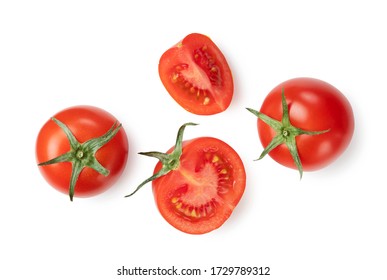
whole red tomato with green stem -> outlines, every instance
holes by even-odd
[[[289,79],[275,87],[266,97],[259,112],[252,109],[248,109],[258,117],[258,131],[261,142],[265,148],[261,155],[260,159],[269,154],[274,160],[287,167],[298,169],[301,177],[304,171],[310,171],[320,169],[332,163],[348,148],[354,132],[354,117],[352,108],[346,97],[335,87],[321,80],[307,77]]]
[[[152,176],[142,182],[130,196],[136,192],[147,183],[152,181],[154,198],[159,211],[166,221],[179,230],[191,234],[203,234],[219,228],[230,216],[242,197],[246,182],[246,175],[243,163],[236,151],[223,141],[212,137],[200,137],[189,140],[183,142],[183,133],[187,125],[196,125],[192,123],[187,123],[180,127],[174,147],[170,148],[166,153],[156,152],[139,153],[159,159]]]
[[[226,59],[222,52],[208,36],[197,33],[193,33],[188,35],[178,43],[166,51],[161,57],[159,63],[159,73],[161,81],[169,94],[181,107],[190,112],[199,115],[213,115],[225,111],[229,106],[232,100],[234,89],[233,79],[231,71]]]
[[[81,197],[90,197],[104,192],[116,182],[121,175],[126,165],[128,154],[128,139],[125,131],[114,116],[102,109],[91,106],[75,106],[63,110],[56,114],[42,126],[37,137],[36,146],[36,157],[41,173],[48,183],[61,192],[68,194],[72,201],[74,196]]]

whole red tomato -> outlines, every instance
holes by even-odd
[[[181,41],[169,49],[161,56],[159,64],[159,74],[162,82],[171,97],[183,108],[192,113],[200,115],[212,115],[222,112],[228,108],[231,102],[234,90],[232,73],[226,59],[221,51],[209,37],[196,33],[188,35]]]
[[[298,169],[302,177],[302,170],[310,171],[322,168],[330,164],[342,154],[348,146],[354,133],[354,117],[351,105],[344,95],[335,87],[323,81],[312,78],[303,77],[285,81],[274,88],[266,97],[259,112],[248,109],[258,116],[258,129],[260,140],[265,148],[260,158],[268,153],[274,160],[287,167]]]
[[[115,183],[122,173],[125,167],[128,155],[128,143],[127,136],[123,128],[111,114],[99,108],[90,106],[75,106],[64,110],[56,114],[43,125],[37,137],[36,146],[36,157],[40,171],[49,184],[61,192],[69,194],[71,201],[73,196],[82,197],[89,197],[103,192]]]
[[[243,163],[236,151],[223,141],[212,137],[200,137],[186,141],[182,141],[183,131],[187,125],[194,125],[189,122],[180,128],[175,146],[170,149],[165,153],[153,152],[140,154],[156,157],[160,160],[156,165],[152,176],[143,182],[131,195],[148,182],[152,181],[153,193],[158,209],[165,220],[178,230],[192,234],[203,234],[219,228],[228,219],[239,202],[244,192],[246,181],[246,175]]]

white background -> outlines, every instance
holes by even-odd
[[[0,279],[122,279],[130,276],[116,276],[118,267],[167,268],[171,267],[207,269],[207,276],[183,277],[178,279],[208,279],[211,266],[270,266],[272,276],[260,277],[239,276],[232,279],[387,279],[387,263],[386,220],[387,208],[385,130],[387,64],[386,9],[383,1],[207,1],[82,1],[15,1],[0,1],[0,119],[1,123],[0,154],[1,181],[0,210]],[[201,136],[214,136],[227,142],[242,156],[248,177],[245,195],[231,217],[220,229],[206,235],[194,236],[179,232],[164,221],[155,207],[150,183],[132,198],[123,198],[152,173],[156,160],[138,155],[142,151],[156,150],[165,151],[173,145],[177,130],[181,124],[189,121],[199,122],[199,126],[186,128],[185,139]],[[256,118],[245,107],[259,108],[267,93],[280,82],[299,76],[309,76],[325,80],[340,89],[352,104],[356,122],[355,134],[350,146],[342,157],[330,166],[320,171],[305,174],[301,182],[297,172],[281,166],[268,157],[260,161],[254,161],[262,150],[256,131]],[[53,114],[67,107],[80,104],[94,105],[109,111],[122,122],[130,140],[130,153],[127,167],[121,179],[112,189],[97,197],[70,202],[68,197],[56,191],[45,182],[38,170],[35,159],[35,139],[40,128]],[[191,32],[199,32],[210,36],[227,58],[234,75],[235,95],[232,104],[226,112],[213,116],[201,117],[186,112],[171,99],[161,84],[158,74],[158,61],[164,51]],[[137,279],[159,279],[145,276]]]

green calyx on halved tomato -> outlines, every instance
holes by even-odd
[[[210,115],[219,113],[225,111],[229,106],[231,102],[234,90],[232,73],[226,59],[221,51],[210,38],[204,35],[196,33],[193,33],[188,35],[181,41],[169,49],[161,56],[159,64],[159,72],[160,78],[164,86],[172,98],[182,107],[189,112],[200,115]]]
[[[195,123],[185,123],[179,130],[175,145],[165,153],[155,152],[143,153],[139,154],[155,157],[160,160],[154,170],[154,174],[143,182],[128,197],[132,195],[148,182],[152,181],[153,191],[158,209],[166,221],[181,231],[192,234],[203,234],[218,228],[229,218],[242,196],[245,188],[246,178],[244,166],[238,154],[227,143],[212,137],[200,137],[186,141],[182,140],[185,127]]]
[[[354,117],[351,105],[344,95],[335,87],[321,80],[307,77],[301,77],[288,80],[275,87],[266,97],[259,112],[249,108],[247,109],[258,117],[257,125],[259,137],[264,148],[259,160],[267,154],[279,163],[289,168],[298,169],[301,177],[304,171],[311,171],[320,169],[332,163],[344,152],[349,145],[354,131]]]
[[[96,195],[104,191],[114,183],[121,174],[126,164],[128,149],[128,144],[126,135],[122,127],[114,117],[104,110],[90,106],[75,106],[64,110],[60,112],[53,117],[43,126],[38,135],[36,146],[36,152],[38,164],[43,175],[48,182],[59,191],[68,193],[72,202],[74,195],[85,197]]]

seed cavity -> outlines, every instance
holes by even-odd
[[[173,74],[171,79],[173,83],[177,83],[178,82],[179,74],[177,73],[175,73]]]
[[[188,65],[184,64],[179,64],[181,65],[176,66],[174,70],[175,70],[170,77],[172,83],[178,85],[187,92],[187,94],[191,95],[191,98],[193,98],[201,104],[205,106],[210,104],[211,100],[212,99],[208,96],[210,95],[207,89],[205,89],[199,88],[190,82],[186,80],[184,75],[183,71],[188,68]],[[210,79],[211,81],[211,76]]]
[[[191,213],[191,216],[194,218],[198,218],[201,216],[197,214],[195,209],[193,209]]]
[[[210,217],[214,215],[215,213],[216,205],[218,204],[214,198],[210,201],[206,203],[199,206],[191,206],[181,201],[181,199],[177,197],[172,197],[171,202],[175,209],[177,213],[183,216],[188,219],[194,219]]]
[[[208,47],[206,45],[194,51],[194,56],[193,56],[196,63],[201,66],[202,69],[206,71],[208,75],[212,85],[217,86],[221,86],[222,82],[222,78],[221,76],[220,69],[215,58],[207,51]]]
[[[208,151],[203,153],[204,160],[195,168],[195,172],[200,172],[204,169],[208,169],[210,166],[217,175],[216,197],[206,199],[205,193],[200,193],[196,195],[203,195],[203,198],[194,198],[197,204],[189,199],[185,198],[185,194],[188,189],[188,184],[183,192],[180,188],[170,199],[171,205],[177,214],[186,219],[194,221],[200,218],[204,219],[212,217],[216,212],[217,206],[222,202],[222,196],[227,195],[233,188],[233,184],[234,180],[233,175],[232,168],[220,154],[211,149]],[[199,204],[198,201],[202,201]]]
[[[184,70],[188,69],[188,64],[182,63],[175,66],[174,71],[170,78],[172,83],[178,84],[189,94],[191,94],[191,98],[195,98],[198,102],[204,106],[210,105],[212,101],[210,97],[211,95],[208,89],[200,88],[186,79],[184,75]],[[221,71],[219,67],[215,58],[208,52],[209,50],[207,45],[205,45],[193,51],[193,58],[195,62],[207,75],[211,84],[216,87],[221,86],[223,82],[222,79]]]

